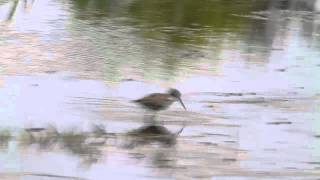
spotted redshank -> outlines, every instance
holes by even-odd
[[[181,99],[181,93],[176,89],[169,89],[167,93],[154,93],[144,97],[140,99],[134,100],[133,102],[137,103],[143,107],[149,110],[153,111],[154,115],[153,113],[152,120],[153,120],[156,114],[156,112],[167,109],[173,102],[178,101],[179,101],[183,108],[186,110],[186,108],[182,100]]]

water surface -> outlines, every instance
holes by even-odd
[[[226,1],[218,0],[161,0],[83,0],[73,1],[51,0],[0,0],[0,178],[10,179],[140,179],[312,179],[319,177],[320,160],[319,147],[320,126],[318,122],[320,90],[319,18],[320,2],[316,0],[251,1],[239,0]],[[169,86],[181,90],[188,111],[184,112],[178,104],[159,114],[158,119],[171,133],[156,138],[142,132],[133,135],[129,133],[143,127],[144,110],[129,101],[153,92],[164,92]]]

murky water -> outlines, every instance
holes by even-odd
[[[117,179],[316,179],[320,177],[320,125],[319,121],[320,109],[320,59],[320,30],[320,0],[284,0],[279,1],[223,0],[80,0],[76,1],[60,0],[0,0],[0,179],[88,179],[92,180]],[[163,125],[157,134],[143,125],[144,110],[129,101],[153,92],[163,92],[170,87],[175,87],[181,91],[188,110],[186,113],[177,103],[156,117]]]

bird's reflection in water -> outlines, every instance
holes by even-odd
[[[171,176],[174,172],[176,165],[176,142],[178,135],[183,131],[184,127],[177,132],[173,133],[163,126],[157,125],[150,125],[148,126],[144,126],[137,129],[131,131],[127,133],[125,140],[125,144],[123,147],[130,150],[130,152],[133,158],[140,162],[142,161],[146,163],[147,167],[151,168],[157,172],[157,176]]]
[[[157,144],[165,146],[169,147],[175,145],[176,141],[176,138],[179,133],[175,134],[170,132],[168,129],[163,126],[155,125],[147,125],[149,126],[144,126],[137,129],[131,131],[127,133],[126,143],[128,143],[123,147],[130,148],[128,149],[133,148],[139,146],[150,144],[159,143]]]
[[[26,128],[19,138],[20,148],[37,148],[41,151],[45,151],[50,152],[55,150],[62,150],[78,157],[82,167],[89,167],[94,164],[97,163],[106,156],[106,148],[111,146],[125,150],[132,159],[146,159],[154,166],[158,168],[171,167],[172,165],[172,158],[168,158],[168,154],[174,152],[176,142],[176,138],[182,130],[182,129],[177,133],[172,133],[166,128],[162,126],[150,125],[152,126],[144,126],[130,131],[126,133],[121,133],[117,134],[111,133],[107,133],[103,125],[96,125],[88,132],[84,132],[72,130],[60,132],[53,126],[45,128]],[[138,154],[140,154],[140,158],[138,158]],[[141,158],[141,154],[144,158]]]
[[[145,126],[125,132],[117,133],[112,133],[106,130],[104,125],[97,125],[85,131],[72,129],[62,131],[53,126],[44,128],[31,128],[11,132],[10,130],[5,131],[0,129],[0,139],[4,146],[9,144],[11,148],[19,148],[19,152],[23,152],[24,155],[30,153],[29,157],[42,159],[42,163],[48,164],[52,163],[41,157],[37,157],[38,151],[44,156],[48,154],[49,158],[61,158],[57,160],[64,160],[73,159],[70,163],[78,168],[86,170],[94,170],[98,166],[107,168],[114,165],[127,167],[139,165],[138,169],[142,168],[147,170],[148,176],[172,179],[189,177],[210,176],[215,173],[219,173],[219,170],[227,169],[231,166],[237,168],[239,164],[239,159],[243,158],[246,153],[241,151],[229,143],[217,142],[217,144],[205,142],[193,143],[193,137],[185,136],[178,139],[183,127],[177,132],[170,131],[165,127],[157,125]],[[195,171],[194,167],[201,167],[201,171]],[[4,149],[0,146],[0,151],[7,151]],[[213,168],[218,170],[213,172]],[[73,158],[65,158],[66,156]]]

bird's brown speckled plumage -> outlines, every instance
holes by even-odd
[[[184,109],[186,109],[180,97],[181,97],[181,93],[178,90],[174,89],[169,89],[168,93],[154,93],[137,100],[133,101],[134,102],[139,104],[145,108],[150,110],[157,111],[163,110],[168,108],[173,102],[178,101],[180,102]]]
[[[175,98],[168,94],[154,93],[140,99],[133,101],[137,103],[138,103],[144,107],[148,109],[156,111],[163,110],[169,107],[175,100]]]

